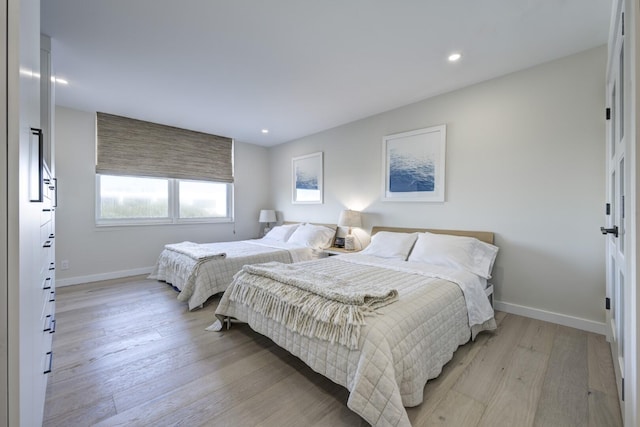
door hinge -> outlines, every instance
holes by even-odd
[[[622,12],[621,27],[621,35],[624,36],[625,32],[625,24],[624,26],[625,21],[624,16],[624,12]]]
[[[610,215],[611,213],[611,205],[610,203],[606,203],[606,209],[605,207],[606,215]]]
[[[625,399],[625,381],[623,377],[621,380],[621,400],[624,401]]]
[[[606,108],[606,120],[610,120],[611,116],[611,108]]]
[[[607,297],[605,299],[605,306],[606,310],[610,310],[610,299],[611,298]]]

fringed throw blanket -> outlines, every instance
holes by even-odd
[[[376,309],[398,300],[398,292],[390,286],[368,283],[359,283],[335,278],[327,274],[305,270],[304,265],[271,263],[257,265],[247,265],[236,275],[231,287],[230,300],[250,306],[256,311],[282,324],[289,329],[300,334],[344,345],[351,349],[357,349],[361,328],[365,323],[365,316],[373,315]]]
[[[187,241],[179,243],[165,245],[166,249],[186,255],[197,261],[203,261],[215,258],[225,259],[226,253],[213,250],[205,245]]]

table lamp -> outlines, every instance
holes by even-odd
[[[265,235],[271,230],[270,225],[271,222],[276,222],[276,214],[275,210],[261,210],[260,212],[259,219],[259,223],[265,223],[267,224],[264,229],[264,235]]]
[[[361,216],[360,212],[351,210],[343,210],[340,215],[338,222],[338,226],[348,227],[348,233],[345,237],[345,250],[355,250],[355,244],[354,237],[351,233],[352,231],[352,227],[361,227]]]

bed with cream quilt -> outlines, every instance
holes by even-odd
[[[217,320],[211,329],[218,330],[230,317],[247,323],[253,330],[270,338],[277,344],[298,357],[315,371],[348,389],[350,393],[347,406],[374,426],[411,426],[405,408],[422,403],[424,386],[429,379],[437,377],[456,349],[481,331],[495,329],[493,310],[485,292],[497,249],[493,245],[482,243],[482,251],[488,248],[490,260],[484,260],[486,272],[470,271],[457,261],[461,257],[473,264],[479,260],[477,250],[479,241],[474,238],[471,246],[457,242],[447,248],[454,256],[438,254],[438,237],[431,233],[398,233],[390,239],[382,239],[384,233],[374,235],[369,249],[357,254],[343,255],[289,265],[274,263],[244,267],[224,294],[216,311]],[[482,234],[493,242],[492,233]]]
[[[263,238],[239,241],[207,243],[200,244],[191,242],[184,242],[166,245],[160,254],[155,266],[148,278],[164,281],[179,291],[177,300],[188,303],[189,311],[199,307],[210,297],[225,291],[232,281],[234,275],[245,265],[277,261],[283,263],[292,263],[315,259],[322,255],[322,249],[330,245],[335,233],[335,226],[327,225],[297,224],[288,224],[275,227]]]

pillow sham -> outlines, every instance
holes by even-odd
[[[411,249],[417,238],[417,233],[407,233],[380,231],[373,236],[369,245],[362,251],[359,253],[389,259],[397,259],[406,261]]]
[[[475,238],[462,236],[455,236],[425,232],[420,234],[408,258],[408,262],[419,262],[457,268],[466,270],[486,279],[490,279],[493,266],[498,251],[498,247],[481,241]]]
[[[303,224],[296,228],[287,241],[287,242],[318,249],[324,249],[330,247],[333,242],[333,239],[336,231],[328,227],[311,224]]]
[[[289,224],[287,225],[282,225],[273,227],[264,237],[264,239],[272,240],[282,242],[286,242],[300,224]]]

